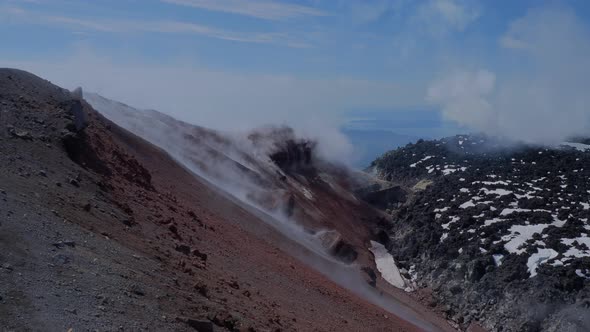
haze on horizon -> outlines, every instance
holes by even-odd
[[[409,136],[438,136],[473,131],[536,143],[552,143],[576,135],[588,134],[590,127],[589,97],[585,91],[590,82],[590,56],[589,3],[585,1],[509,1],[423,0],[332,1],[320,0],[281,1],[275,0],[159,0],[134,1],[0,0],[1,67],[23,68],[70,89],[78,86],[136,107],[157,109],[185,121],[224,130],[245,130],[265,124],[288,124],[304,135],[319,139],[327,156],[332,159],[349,160],[354,158],[355,148],[341,130],[360,117],[368,120],[369,129],[400,131]]]

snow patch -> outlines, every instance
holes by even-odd
[[[471,207],[475,207],[476,206],[473,201],[474,200],[470,200],[460,205],[459,208],[464,209]]]
[[[492,181],[494,182],[488,181],[475,181],[471,183],[474,184],[481,184],[489,186],[496,185],[502,185],[507,186],[509,185],[509,181]]]
[[[417,162],[410,165],[411,168],[415,168],[418,164],[422,163],[434,157],[435,156],[427,156]]]
[[[495,263],[498,267],[502,265],[502,260],[504,256],[504,255],[499,254],[495,254],[491,257],[493,257]]]
[[[565,146],[574,148],[579,151],[586,152],[586,151],[590,151],[590,145],[578,143],[566,142],[564,142],[559,145],[561,146]]]
[[[451,224],[455,223],[460,220],[460,217],[456,216],[453,216],[449,222],[445,224],[442,224],[441,227],[446,230],[448,230],[449,229]]]
[[[496,195],[499,197],[506,196],[512,194],[513,192],[508,190],[502,189],[489,190],[485,188],[480,189],[483,190],[486,195]]]
[[[572,257],[579,258],[586,257],[590,257],[590,238],[586,236],[582,236],[584,237],[580,237],[568,239],[561,239],[561,242],[565,245],[569,247],[569,248],[563,255],[569,258]],[[581,245],[585,245],[588,250],[582,250],[574,247],[574,241]]]
[[[375,258],[376,267],[385,281],[398,288],[403,289],[406,291],[410,291],[414,289],[411,283],[402,276],[397,266],[393,257],[382,244],[371,240],[371,246],[370,250],[373,254]]]
[[[504,221],[504,219],[496,218],[494,218],[490,220],[486,220],[484,223],[485,226],[489,226],[496,223]]]
[[[554,222],[550,224],[519,225],[512,226],[509,230],[511,234],[506,235],[501,238],[504,241],[508,241],[503,245],[507,251],[511,253],[520,254],[524,253],[527,249],[518,249],[529,240],[533,238],[534,234],[541,233],[549,226],[563,227],[566,222],[558,219],[556,215],[553,215]]]
[[[537,209],[533,210],[529,209],[513,208],[514,209],[506,208],[499,214],[502,216],[507,216],[513,213],[522,212],[546,212],[551,213],[551,211],[543,209]]]
[[[527,261],[527,265],[529,273],[531,278],[537,276],[537,268],[542,264],[558,256],[558,254],[555,250],[551,249],[537,249],[537,253],[532,254]]]

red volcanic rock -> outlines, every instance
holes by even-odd
[[[259,213],[235,200],[162,150],[108,120],[81,100],[87,126],[78,132],[69,130],[75,118],[64,105],[75,98],[70,93],[28,73],[0,69],[0,102],[4,102],[0,122],[0,183],[7,194],[6,201],[1,201],[0,258],[14,270],[3,274],[0,290],[4,310],[0,310],[0,322],[7,330],[91,330],[96,329],[152,330],[223,329],[232,330],[415,331],[419,328],[358,296],[308,265],[303,258],[312,253],[262,220]],[[364,245],[370,234],[361,224],[363,214],[372,211],[369,207],[337,194],[324,183],[309,183],[309,188],[322,204],[317,206],[300,191],[295,198],[294,217],[319,216],[310,219],[314,228],[318,226],[336,228],[346,242],[359,253],[356,261],[367,265],[372,261]],[[451,328],[422,307],[401,295],[401,301],[422,312],[421,322],[444,329]],[[29,131],[32,139],[23,141],[2,130],[9,125]],[[52,185],[76,177],[79,186]],[[68,240],[77,245],[57,248],[50,244]],[[203,135],[197,137],[223,145],[225,140]],[[42,167],[47,170],[47,178],[30,176]],[[267,172],[256,172],[262,179],[276,185]],[[307,151],[294,159],[308,161]],[[42,118],[45,124],[36,123],[33,118]],[[90,201],[91,209],[79,209]],[[339,251],[350,252],[341,244]],[[208,154],[215,158],[223,158],[218,154]]]

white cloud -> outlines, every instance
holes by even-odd
[[[314,8],[305,6],[274,1],[248,0],[160,0],[167,3],[204,9],[206,10],[223,12],[254,17],[263,19],[274,20],[282,20],[292,18],[308,16],[325,16],[329,14]]]
[[[296,48],[306,48],[311,46],[306,42],[294,39],[285,33],[265,32],[241,32],[231,31],[194,23],[177,21],[143,21],[81,18],[44,14],[27,11],[18,7],[11,6],[9,7],[0,7],[0,17],[5,16],[13,23],[19,23],[45,25],[52,26],[61,26],[72,30],[76,32],[80,30],[87,30],[105,33],[154,33],[187,34],[238,42],[281,45]]]
[[[444,115],[449,119],[483,130],[493,123],[494,110],[488,99],[494,89],[495,81],[495,75],[487,70],[478,70],[473,72],[467,71],[460,71],[454,72],[442,79],[434,82],[430,87],[428,91],[428,100],[433,103],[440,104]]]
[[[346,2],[351,17],[355,23],[363,23],[372,22],[380,18],[384,14],[389,11],[399,8],[401,5],[388,0],[379,0],[374,2],[368,1],[360,1]]]
[[[448,54],[455,48],[452,44],[456,36],[466,31],[470,26],[475,24],[480,16],[479,1],[475,0],[470,1],[458,0],[429,0],[425,1],[396,2],[397,7],[394,11],[396,24],[399,28],[392,37],[393,46],[391,53],[395,63],[402,63],[409,62],[415,64],[418,57],[423,65],[432,67],[435,62],[448,61],[449,55],[456,59],[456,55]]]
[[[536,143],[555,143],[574,136],[590,134],[590,96],[586,88],[590,85],[590,31],[583,21],[578,18],[573,11],[562,8],[546,7],[531,10],[523,17],[513,22],[500,42],[508,56],[518,61],[520,66],[493,73],[478,71],[463,71],[449,75],[433,83],[429,91],[429,99],[441,106],[446,117],[468,127],[495,135]]]
[[[29,17],[30,19],[34,19],[37,24],[47,24],[49,25],[54,24],[61,25],[78,29],[80,28],[103,32],[121,32],[123,28],[121,25],[116,22],[100,22],[92,20],[86,19],[80,19],[68,17],[60,16],[46,16],[40,15],[35,17]],[[22,16],[29,15],[29,13],[23,11]]]
[[[441,34],[447,33],[450,31],[462,31],[470,24],[479,18],[480,14],[475,1],[447,0],[429,0],[422,5],[417,9],[416,18],[429,29],[432,33]]]

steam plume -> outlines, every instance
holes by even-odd
[[[530,11],[527,15],[513,22],[506,33],[500,40],[500,44],[511,60],[517,60],[515,67],[508,66],[510,70],[496,73],[486,70],[457,70],[433,82],[428,89],[428,101],[440,105],[445,117],[471,129],[506,138],[541,144],[555,143],[576,136],[588,136],[590,132],[590,95],[586,89],[590,84],[590,32],[587,26],[571,11],[561,8],[543,8]]]

